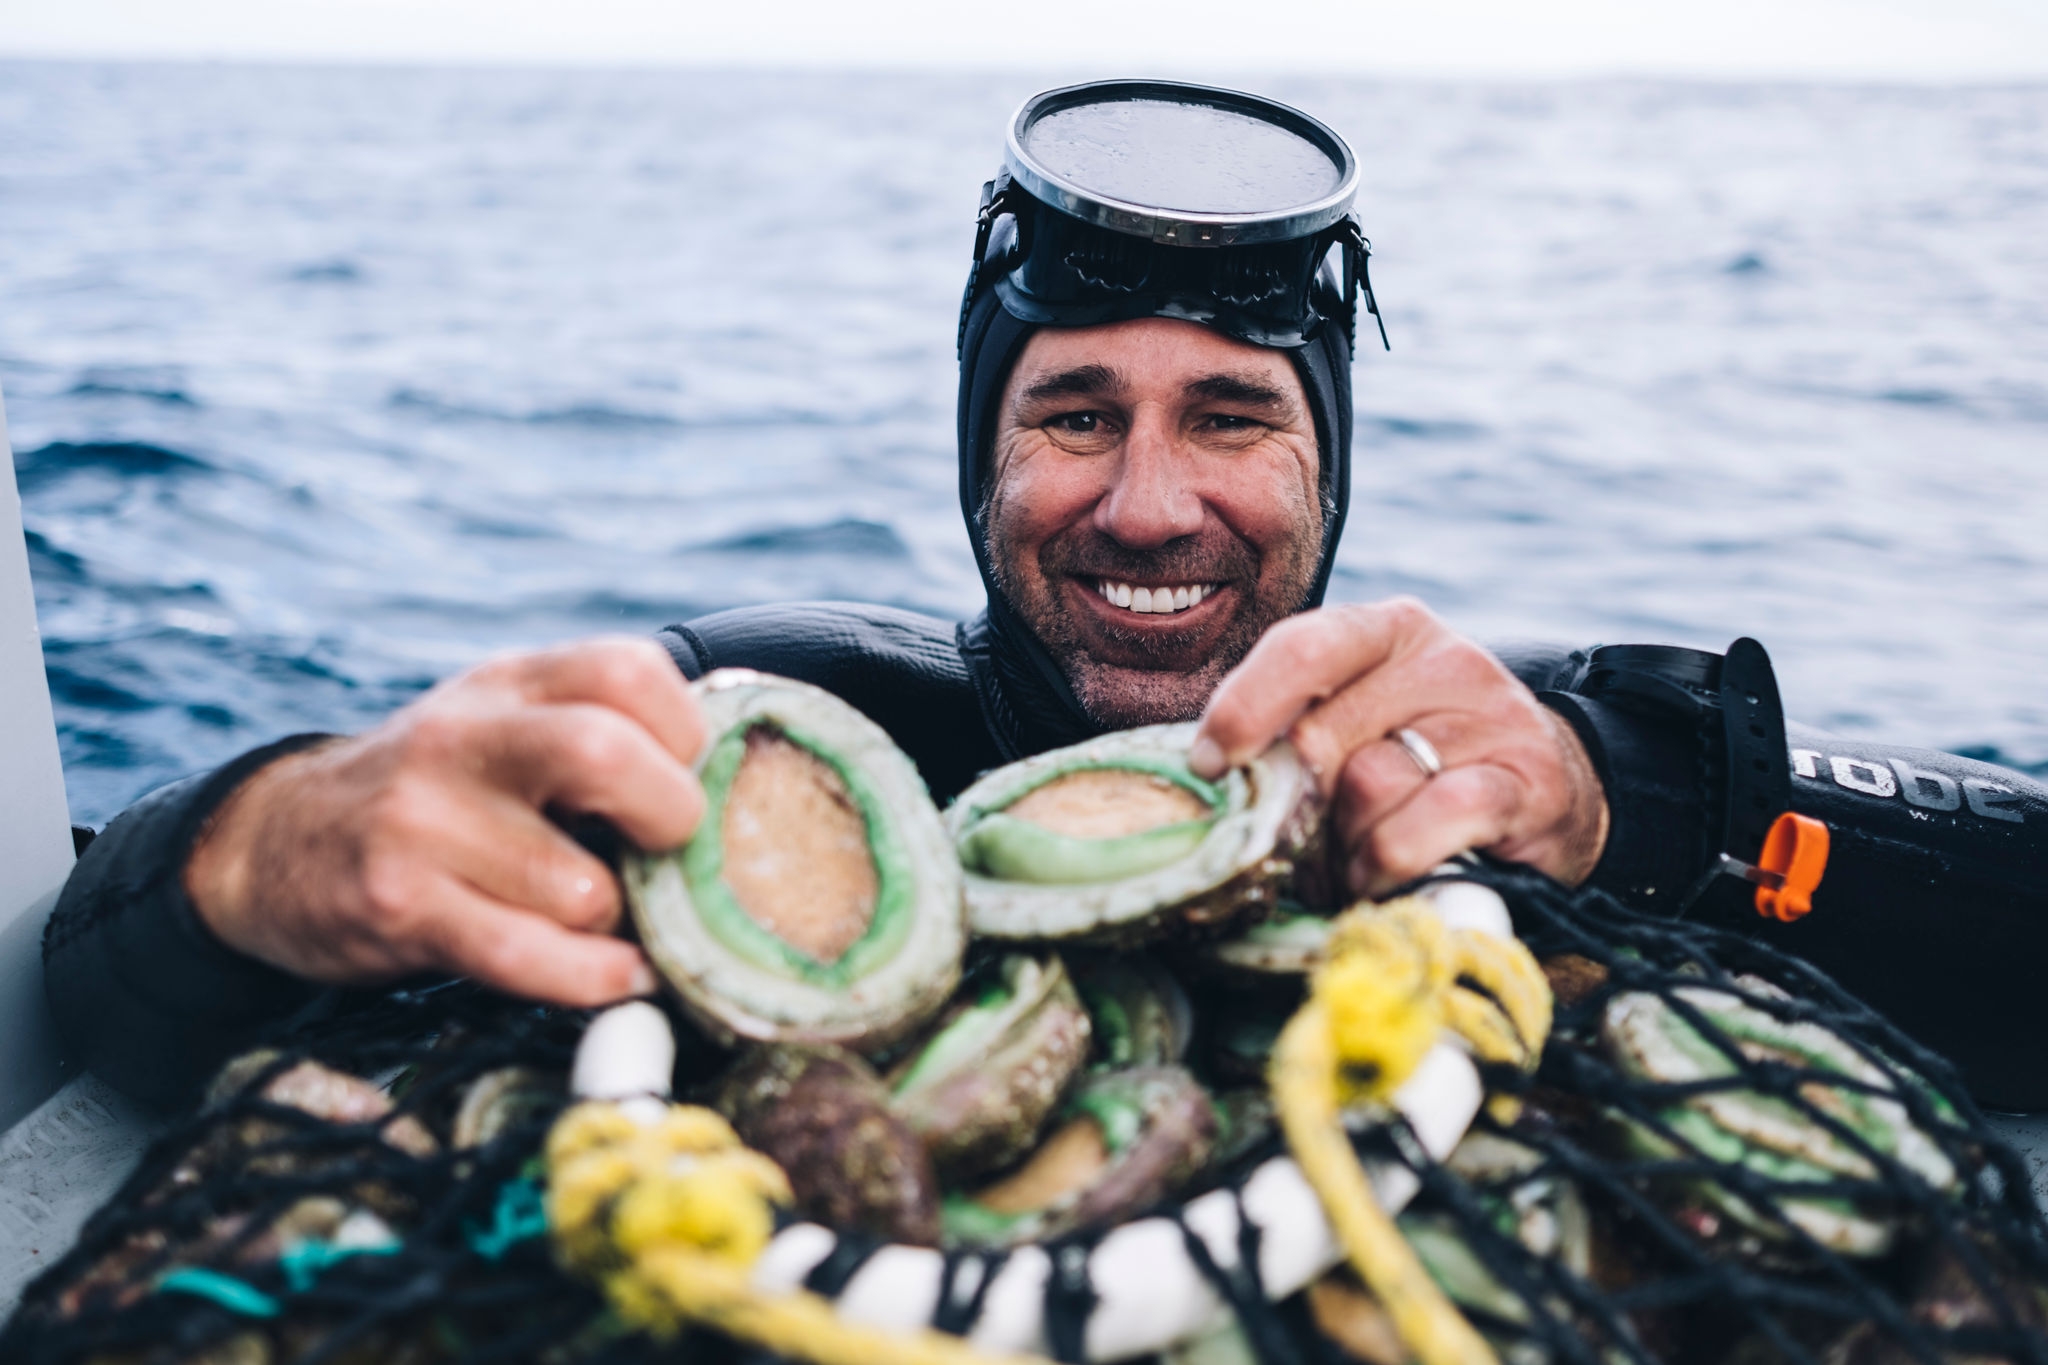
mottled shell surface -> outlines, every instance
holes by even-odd
[[[865,1060],[840,1048],[762,1047],[741,1061],[720,1087],[716,1107],[730,1119],[743,1142],[776,1162],[788,1176],[800,1210],[828,1226],[918,1245],[936,1245],[939,1228],[939,1184],[924,1143],[891,1110],[888,1090]]]
[[[1659,1115],[1670,1129],[1697,1150],[1717,1160],[1740,1162],[1785,1183],[1777,1200],[1785,1219],[1835,1252],[1875,1257],[1892,1249],[1898,1222],[1888,1210],[1820,1193],[1809,1197],[1793,1192],[1803,1182],[1824,1190],[1839,1179],[1874,1180],[1879,1170],[1863,1151],[1791,1101],[1741,1083],[1739,1066],[1659,995],[1632,991],[1612,998],[1602,1016],[1601,1040],[1612,1060],[1630,1076],[1677,1086],[1729,1081],[1727,1086],[1704,1088]],[[1861,1143],[1894,1159],[1940,1191],[1955,1187],[1957,1169],[1933,1138],[1912,1121],[1888,1076],[1843,1039],[1817,1023],[1780,1018],[1728,989],[1703,985],[1674,993],[1730,1038],[1749,1062],[1777,1062],[1813,1072],[1814,1079],[1799,1085],[1799,1097],[1857,1136]],[[1700,1182],[1700,1194],[1741,1223],[1770,1238],[1789,1236],[1781,1225],[1717,1182]],[[1631,1144],[1652,1157],[1679,1155],[1676,1145],[1641,1124],[1624,1128]],[[1744,977],[1735,982],[1754,997],[1783,998],[1783,993],[1759,979]]]
[[[1174,974],[1148,954],[1084,951],[1069,956],[1069,969],[1094,1022],[1094,1045],[1098,1064],[1109,1069],[1177,1065],[1185,1060],[1195,1029],[1193,1009],[1187,994]]]
[[[1076,1090],[1049,1131],[1114,1109],[1128,1115],[1134,1131],[1124,1135],[1105,1131],[1113,1153],[1096,1177],[1038,1210],[1015,1219],[997,1235],[975,1239],[1003,1245],[1056,1237],[1074,1230],[1117,1223],[1171,1196],[1208,1164],[1220,1131],[1216,1110],[1206,1090],[1187,1071],[1175,1066],[1097,1073],[1087,1078]]]
[[[1091,1037],[1090,1019],[1059,956],[1012,954],[997,968],[1009,998],[978,1026],[977,1033],[938,1067],[922,1066],[926,1050],[915,1049],[892,1076],[894,1110],[925,1143],[940,1171],[950,1178],[970,1176],[1007,1164],[1027,1150],[1087,1059]],[[956,1020],[950,1015],[942,1017],[937,1034]]]
[[[1250,925],[1234,935],[1201,946],[1201,954],[1210,964],[1231,972],[1258,977],[1304,977],[1320,959],[1329,937],[1332,918],[1282,906],[1266,919]]]

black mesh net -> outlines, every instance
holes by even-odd
[[[1403,1221],[1426,1262],[1508,1359],[1851,1362],[2048,1359],[2048,1238],[2023,1160],[1991,1131],[1952,1068],[1802,960],[1712,927],[1645,918],[1600,895],[1572,894],[1529,872],[1495,867],[1487,877],[1511,904],[1518,934],[1545,965],[1559,1003],[1551,1041],[1534,1078],[1492,1077],[1526,1101],[1511,1125],[1486,1116],[1447,1165],[1413,1159],[1412,1144],[1391,1142],[1423,1176],[1424,1194]]]
[[[567,1071],[585,1016],[539,1009],[460,985],[345,1002],[326,1016],[306,1021],[231,1067],[200,1111],[157,1140],[112,1200],[89,1220],[74,1249],[33,1284],[0,1341],[0,1357],[11,1361],[526,1360],[576,1337],[602,1309],[597,1293],[554,1270],[537,1215],[537,1152],[563,1099]],[[463,1103],[486,1077],[502,1083],[506,1101],[487,1117],[467,1115],[469,1129],[494,1129],[485,1140],[458,1148],[455,1130]],[[368,1212],[398,1239],[389,1246],[358,1216],[359,1251],[344,1253],[339,1223],[357,1209]],[[316,1258],[286,1256],[290,1243],[329,1248]]]
[[[1532,873],[1491,865],[1473,874],[1501,892],[1557,990],[1558,1018],[1539,1071],[1489,1075],[1497,1103],[1447,1162],[1431,1162],[1400,1126],[1361,1129],[1360,1155],[1412,1165],[1422,1188],[1400,1225],[1436,1279],[1510,1365],[1549,1361],[1735,1362],[2048,1361],[2048,1238],[2020,1158],[1993,1135],[1950,1069],[1812,968],[1770,948],[1708,927],[1646,918],[1595,892],[1568,892]],[[554,1267],[541,1214],[541,1141],[558,1111],[584,1013],[539,1009],[460,985],[346,1001],[231,1065],[206,1105],[160,1140],[66,1256],[34,1283],[0,1338],[0,1359],[11,1361],[538,1361],[750,1358],[745,1350],[705,1333],[661,1345],[618,1326],[596,1291]],[[1220,1268],[1191,1234],[1189,1252],[1240,1316],[1239,1355],[1266,1361],[1404,1360],[1383,1312],[1345,1270],[1274,1306],[1240,1268]],[[1083,1254],[1100,1229],[1055,1244],[1046,1315],[1056,1353],[1074,1359],[1093,1294]],[[846,1280],[872,1245],[849,1239],[810,1282],[825,1293]],[[1208,1180],[1228,1186],[1277,1150],[1269,1139]]]

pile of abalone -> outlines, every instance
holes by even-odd
[[[1036,1245],[1093,1248],[1097,1304],[1132,1292],[1101,1281],[1107,1231],[1227,1186],[1236,1223],[1265,1239],[1264,1295],[1293,1294],[1295,1328],[1350,1356],[1397,1365],[1411,1356],[1321,1225],[1289,1230],[1244,1200],[1246,1182],[1274,1175],[1275,1125],[1266,1072],[1276,1035],[1301,1003],[1337,907],[1305,907],[1296,891],[1322,884],[1320,810],[1309,778],[1286,744],[1211,783],[1186,767],[1194,726],[1134,729],[990,772],[939,815],[917,797],[910,767],[873,725],[811,688],[751,675],[713,676],[701,686],[718,738],[705,769],[712,814],[681,855],[628,860],[634,922],[692,1018],[740,1054],[704,1095],[789,1176],[800,1216],[852,1238],[838,1247],[942,1247],[951,1258]],[[1363,1153],[1384,1135],[1374,1180],[1401,1223],[1427,1270],[1505,1356],[1718,1359],[1872,1351],[1876,1333],[2001,1323],[2029,1340],[2048,1319],[2032,1260],[2039,1222],[2023,1191],[1974,1185],[1993,1145],[1945,1068],[1903,1042],[1836,1030],[1765,975],[1719,967],[1710,938],[1620,949],[1549,921],[1543,963],[1564,1012],[1544,1073],[1489,1068],[1490,1113],[1440,1093],[1352,1112]],[[1505,905],[1475,871],[1455,869],[1425,890],[1445,920],[1510,933]],[[1184,1311],[1173,1347],[1216,1360],[1272,1353],[1272,1331]],[[914,1302],[913,1319],[946,1316],[913,1277],[854,1285],[844,1264],[817,1280],[832,1243],[811,1242],[782,1278]],[[1167,1345],[1160,1332],[1121,1331],[1098,1313],[1065,1352],[1105,1360]],[[1036,1330],[970,1338],[1035,1349],[1062,1345]],[[1769,1293],[1721,1268],[1748,1264],[1778,1277]],[[1271,1261],[1290,1254],[1313,1272],[1275,1275]],[[1956,1232],[1987,1198],[1986,1230]],[[1158,1287],[1159,1264],[1123,1268]]]
[[[712,737],[702,768],[708,810],[696,839],[675,854],[628,856],[623,873],[636,930],[691,1021],[737,1056],[704,1096],[789,1175],[801,1211],[827,1225],[912,1245],[1002,1247],[1111,1224],[1180,1192],[1267,1137],[1261,1051],[1297,996],[1302,955],[1277,991],[1217,956],[1229,932],[1277,906],[1319,828],[1313,788],[1285,746],[1211,783],[1186,766],[1193,726],[1150,726],[1037,757],[986,775],[940,816],[908,761],[874,724],[822,690],[761,675],[726,670],[698,684]]]
[[[665,1001],[599,1016],[570,1066],[564,1035],[577,1017],[499,1005],[498,1023],[442,1024],[421,1049],[255,1053],[230,1066],[207,1109],[153,1158],[0,1339],[38,1360],[168,1358],[174,1295],[219,1319],[175,1328],[208,1359],[375,1358],[657,1358],[617,1353],[632,1334],[546,1260],[544,1132],[573,1097],[653,1105],[636,1123],[707,1105],[787,1179],[787,1205],[746,1266],[755,1292],[823,1294],[844,1322],[910,1334],[933,1326],[982,1352],[1181,1362],[1445,1360],[1398,1332],[1390,1305],[1362,1282],[1275,1117],[1274,1043],[1308,997],[1341,908],[1305,903],[1322,874],[1321,812],[1311,780],[1285,744],[1214,781],[1188,770],[1192,725],[1117,733],[990,772],[939,813],[909,760],[859,712],[805,684],[729,670],[695,684],[708,722],[705,819],[687,848],[622,860],[634,928],[668,983]],[[1935,1362],[1967,1358],[2048,1360],[2048,1238],[2018,1159],[1992,1136],[1949,1069],[1804,965],[1725,932],[1652,920],[1520,869],[1451,865],[1415,893],[1443,932],[1522,940],[1538,957],[1557,1010],[1542,1058],[1488,1064],[1449,1027],[1397,1090],[1347,1102],[1340,1118],[1373,1193],[1432,1282],[1478,1332],[1473,1362]],[[82,1332],[96,1313],[127,1325]]]

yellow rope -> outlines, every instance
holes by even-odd
[[[1382,906],[1361,905],[1338,918],[1307,1002],[1282,1031],[1273,1054],[1270,1079],[1275,1106],[1292,1152],[1319,1199],[1350,1264],[1386,1309],[1403,1341],[1422,1365],[1498,1365],[1493,1350],[1434,1282],[1377,1198],[1342,1126],[1341,1107],[1354,1098],[1387,1098],[1407,1079],[1446,1026],[1454,1030],[1483,1059],[1533,1067],[1549,1030],[1552,1000],[1539,966],[1521,944],[1468,930],[1446,930],[1428,902],[1411,897]]]
[[[1551,1027],[1553,1003],[1550,988],[1539,964],[1521,943],[1470,929],[1449,931],[1454,979],[1460,983],[1447,1000],[1448,1022],[1483,1061],[1508,1063],[1533,1071]],[[1478,985],[1484,994],[1461,985],[1466,980]]]
[[[1441,1035],[1454,964],[1440,919],[1426,903],[1410,898],[1367,913],[1357,909],[1338,918],[1310,986],[1315,1000],[1321,1002],[1339,1067],[1340,1101],[1356,1098],[1386,1099],[1408,1076]]]
[[[1468,928],[1450,932],[1457,986],[1446,998],[1446,1021],[1481,1061],[1510,1064],[1532,1072],[1539,1062],[1552,1020],[1552,994],[1539,965],[1522,944]],[[1520,1099],[1502,1092],[1488,1099],[1488,1112],[1499,1122],[1510,1125],[1520,1114]]]
[[[614,1103],[577,1104],[560,1118],[549,1134],[547,1213],[558,1257],[568,1269],[597,1280],[622,1320],[666,1338],[690,1323],[711,1327],[776,1354],[822,1365],[1043,1365],[1034,1358],[987,1356],[957,1337],[929,1330],[901,1332],[852,1325],[839,1320],[830,1301],[805,1291],[769,1295],[751,1287],[751,1268],[774,1234],[774,1207],[791,1202],[786,1176],[771,1160],[743,1146],[723,1117],[703,1108],[673,1104],[658,1122],[646,1125]]]
[[[1552,1000],[1540,969],[1521,944],[1469,931],[1448,931],[1425,901],[1357,907],[1339,918],[1307,1003],[1283,1030],[1273,1054],[1271,1084],[1282,1128],[1352,1265],[1379,1299],[1421,1365],[1497,1365],[1492,1350],[1437,1287],[1375,1196],[1342,1126],[1341,1107],[1355,1098],[1388,1098],[1408,1077],[1447,1027],[1484,1059],[1533,1068],[1550,1025]],[[765,1157],[744,1147],[724,1119],[707,1109],[673,1104],[652,1124],[610,1102],[575,1105],[558,1120],[547,1141],[548,1217],[558,1257],[568,1269],[598,1281],[623,1321],[665,1337],[692,1323],[710,1327],[779,1355],[826,1365],[1041,1365],[1039,1358],[982,1356],[960,1338],[930,1330],[901,1332],[843,1323],[828,1299],[803,1291],[767,1295],[751,1286],[751,1268],[774,1235],[775,1208],[792,1200],[785,1174]]]

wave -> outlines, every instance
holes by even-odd
[[[909,545],[887,524],[856,518],[844,518],[825,523],[803,526],[772,526],[691,547],[695,550],[722,553],[766,553],[784,555],[849,555],[873,559],[907,560],[913,557]]]
[[[333,260],[304,264],[289,271],[287,277],[290,281],[302,283],[338,283],[351,284],[360,282],[364,277],[364,270],[353,261],[338,258]]]
[[[405,386],[392,391],[386,401],[388,407],[420,413],[442,420],[500,423],[539,428],[574,428],[590,430],[639,430],[706,431],[785,427],[825,427],[848,428],[872,425],[905,414],[905,408],[846,413],[787,407],[682,416],[617,406],[602,402],[583,402],[522,412],[451,400],[422,389]]]
[[[1491,432],[1483,425],[1463,420],[1407,418],[1389,415],[1358,414],[1355,425],[1361,432],[1370,431],[1398,438],[1428,441],[1457,442],[1485,439]]]
[[[52,701],[60,707],[73,707],[103,712],[131,712],[151,709],[161,705],[159,701],[118,685],[101,674],[80,672],[59,663],[48,662],[45,670]]]
[[[408,387],[395,390],[386,402],[389,407],[419,412],[444,420],[484,421],[543,427],[573,427],[603,429],[678,429],[687,424],[672,416],[616,407],[600,403],[583,403],[522,413],[450,401],[426,391]]]
[[[1946,389],[1901,387],[1882,390],[1873,395],[1878,401],[1917,407],[1962,408],[1968,406],[1960,396]]]
[[[73,385],[66,393],[66,397],[123,397],[138,398],[166,406],[195,409],[201,405],[181,388],[152,386],[146,383],[134,383],[88,378]]]
[[[680,428],[687,424],[667,415],[617,408],[602,404],[576,404],[564,408],[540,410],[517,419],[525,424],[537,426],[566,426],[604,429],[661,428]]]
[[[57,726],[63,765],[67,775],[67,796],[74,822],[103,823],[148,786],[146,778],[142,783],[128,782],[115,789],[123,794],[117,799],[81,797],[76,774],[87,770],[125,775],[150,765],[169,766],[166,754],[152,747],[137,744],[134,736],[101,726],[82,725],[61,716]]]
[[[123,478],[159,477],[174,478],[213,472],[214,466],[200,458],[184,452],[144,442],[72,442],[52,442],[15,457],[16,481],[23,490],[46,485],[72,474],[90,471],[105,471]]]
[[[572,598],[566,605],[567,614],[575,620],[588,622],[593,628],[602,623],[620,621],[637,624],[646,622],[650,630],[666,624],[686,621],[708,613],[718,607],[685,598],[655,598],[608,590],[600,590]]]
[[[346,733],[373,723],[424,689],[430,682],[388,659],[363,668],[360,656],[331,661],[332,643],[263,633],[220,635],[158,625],[87,639],[45,638],[44,653],[73,821],[100,826],[141,795],[168,780],[215,766],[251,746],[289,733],[312,730]]]
[[[85,559],[77,553],[59,548],[41,533],[32,529],[25,529],[24,536],[27,548],[32,581],[41,586],[48,586],[59,581],[75,585],[90,582],[91,575]]]
[[[453,527],[462,534],[502,540],[560,540],[564,538],[564,532],[535,521],[523,521],[506,517],[472,515],[456,513],[453,520]]]

